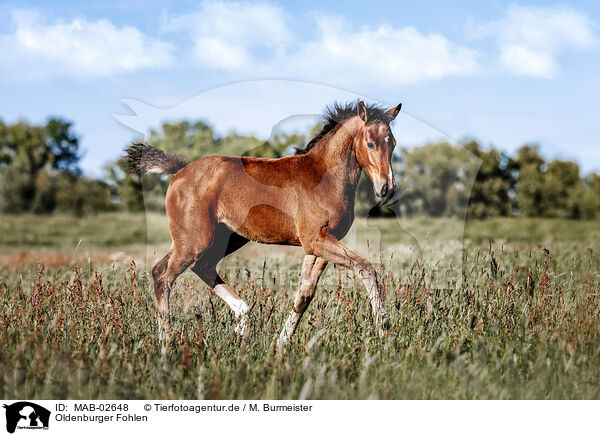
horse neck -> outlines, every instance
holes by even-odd
[[[355,190],[359,180],[361,172],[361,168],[358,164],[354,150],[354,138],[358,133],[363,122],[356,116],[345,121],[331,133],[327,135],[311,150],[311,154],[325,166],[327,172],[335,175],[340,184],[340,187]]]

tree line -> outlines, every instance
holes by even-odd
[[[526,144],[511,155],[492,148],[485,150],[476,140],[467,140],[458,146],[445,142],[430,143],[409,149],[399,147],[392,160],[398,186],[394,195],[377,202],[372,192],[371,183],[364,174],[359,185],[356,203],[356,215],[387,216],[396,214],[403,216],[425,215],[437,217],[464,216],[475,218],[506,216],[552,217],[592,219],[600,217],[600,175],[594,173],[582,175],[576,162],[555,159],[548,162],[542,157],[538,145]],[[99,179],[85,177],[79,166],[81,157],[80,142],[71,122],[58,118],[52,118],[41,126],[22,121],[11,124],[0,123],[0,213],[72,213],[80,215],[98,212],[121,210],[127,211],[162,210],[168,179],[155,176],[140,177],[127,174],[122,157],[104,166],[104,176]],[[293,147],[302,147],[319,126],[306,134],[279,134],[267,141],[234,132],[219,136],[210,125],[202,121],[163,123],[159,129],[150,131],[148,142],[171,154],[177,154],[189,160],[212,154],[278,157],[293,153]]]
[[[0,119],[0,212],[13,214],[65,212],[79,215],[113,209],[114,203],[111,186],[105,181],[84,177],[78,164],[82,156],[79,144],[79,138],[74,132],[72,123],[59,118],[50,118],[45,125],[35,125],[22,121],[7,125]]]

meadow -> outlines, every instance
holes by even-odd
[[[350,272],[329,265],[313,302],[283,355],[276,354],[275,341],[291,308],[302,258],[302,249],[249,245],[225,260],[220,268],[226,280],[251,305],[250,328],[243,338],[234,333],[235,321],[227,306],[190,272],[180,276],[171,297],[173,335],[169,344],[159,343],[150,270],[153,261],[168,248],[170,240],[164,216],[114,213],[78,218],[70,216],[0,216],[0,395],[4,398],[55,399],[144,399],[585,399],[600,399],[600,262],[596,248],[600,246],[599,222],[551,219],[501,218],[478,221],[428,218],[357,220],[346,243],[376,263],[384,288],[392,325],[386,337],[380,338],[373,326],[367,294]]]

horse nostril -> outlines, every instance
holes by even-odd
[[[381,197],[385,196],[386,195],[388,191],[388,187],[387,183],[383,185],[380,192]]]

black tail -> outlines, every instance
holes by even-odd
[[[168,156],[161,150],[155,147],[142,143],[132,144],[132,145],[125,150],[127,154],[126,159],[127,168],[131,173],[140,175],[149,174],[174,174],[187,165],[187,162],[181,157],[173,155]]]

